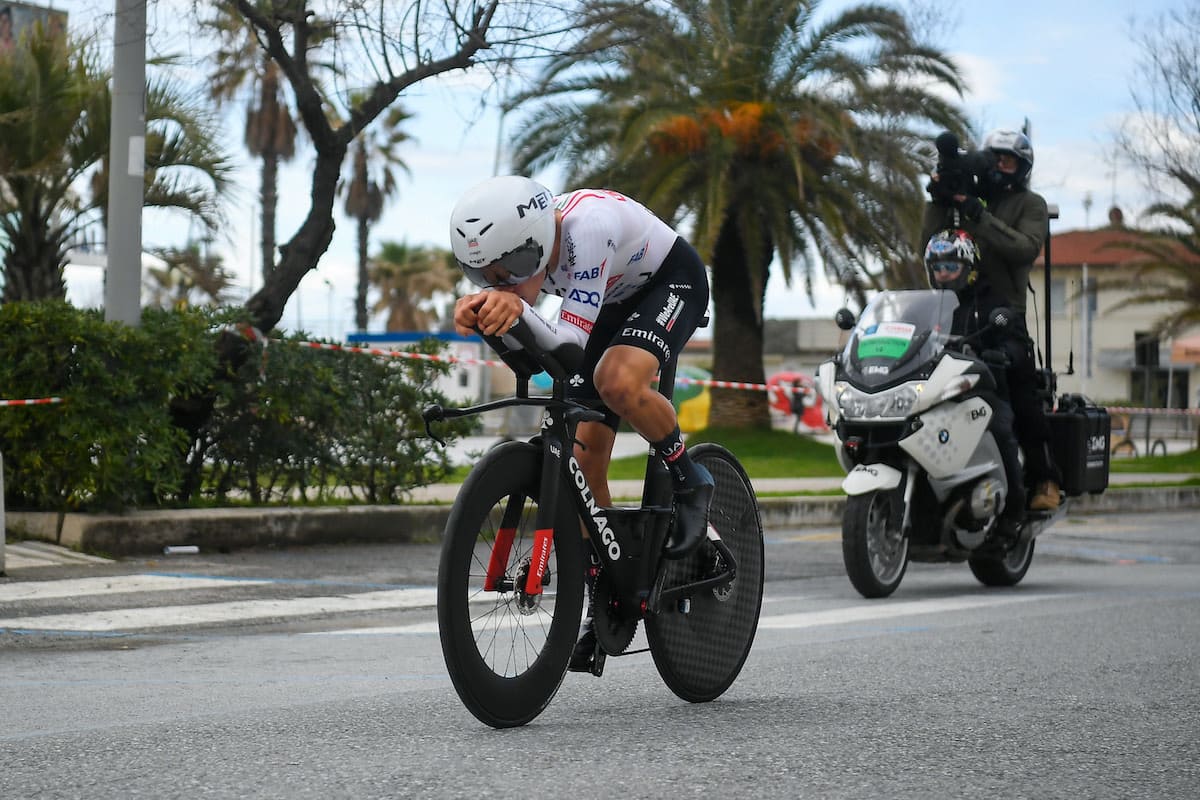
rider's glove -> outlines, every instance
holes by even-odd
[[[968,221],[975,222],[979,220],[984,210],[984,206],[981,200],[975,196],[968,195],[960,202],[956,204],[964,219]]]

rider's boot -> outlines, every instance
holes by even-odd
[[[674,514],[671,537],[664,548],[663,555],[669,559],[679,559],[688,555],[706,538],[708,527],[708,511],[715,487],[713,478],[706,468],[696,463],[697,479],[695,484],[687,488],[674,490]]]
[[[597,642],[594,626],[594,602],[595,584],[600,568],[600,563],[595,553],[589,552],[589,564],[585,569],[585,583],[587,594],[587,604],[584,616],[581,622],[577,641],[568,665],[569,670],[575,672],[594,672],[593,663],[597,648]]]
[[[1025,512],[1026,496],[1026,490],[1022,483],[1016,482],[1011,490],[997,524],[997,530],[1001,538],[1008,542],[1014,543],[1018,541]]]

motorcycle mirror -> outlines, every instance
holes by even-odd
[[[1011,310],[1005,307],[998,307],[993,309],[989,315],[988,321],[991,326],[1000,329],[1005,329],[1011,324],[1012,318],[1012,314]]]
[[[835,312],[834,318],[835,322],[840,329],[845,330],[851,330],[854,326],[856,321],[853,312],[846,308],[842,308]]]

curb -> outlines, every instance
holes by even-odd
[[[52,512],[8,512],[7,529],[17,537],[52,542],[84,552],[100,553],[115,557],[161,553],[166,546],[197,545],[201,550],[218,551],[248,548],[356,542],[395,543],[439,542],[450,512],[448,505],[306,507],[135,511],[124,514],[66,514],[60,536],[56,536],[58,515]],[[1200,507],[1200,486],[1117,489],[1070,499],[1070,513],[1140,513]],[[845,504],[845,496],[765,497],[759,503],[764,529],[839,525]]]

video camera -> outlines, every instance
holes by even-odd
[[[970,151],[962,150],[955,134],[945,130],[934,141],[939,156],[936,168],[938,180],[929,182],[927,189],[935,202],[951,206],[954,195],[980,196],[980,185],[996,164],[995,156],[989,151],[980,150]]]

